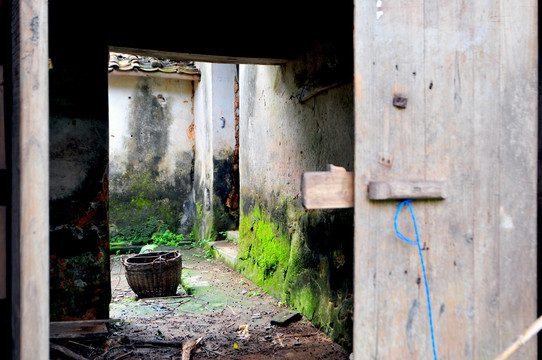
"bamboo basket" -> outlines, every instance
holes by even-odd
[[[182,258],[179,251],[161,251],[159,252],[153,252],[135,255],[122,260],[125,269],[126,278],[131,289],[141,298],[171,296],[175,295],[179,284],[181,280],[182,262]]]

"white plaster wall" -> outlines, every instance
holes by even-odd
[[[215,224],[217,212],[223,214],[227,211],[225,207],[226,199],[216,195],[225,192],[226,187],[231,186],[231,171],[226,174],[218,172],[219,167],[232,158],[235,147],[235,82],[236,70],[235,65],[228,64],[198,63],[196,65],[201,71],[201,81],[195,85],[194,110],[196,141],[196,155],[194,168],[194,201],[203,206],[203,217],[199,227],[201,236],[209,236],[209,231],[214,228],[217,232],[222,225]]]
[[[112,176],[122,173],[126,167],[129,155],[126,148],[128,144],[133,138],[129,128],[131,109],[138,83],[146,79],[153,96],[162,95],[171,116],[172,121],[169,126],[166,155],[160,164],[160,172],[165,178],[170,177],[174,174],[180,154],[193,151],[194,137],[189,131],[194,119],[192,99],[193,95],[193,81],[158,78],[145,78],[133,76],[109,76],[109,138],[110,174]]]
[[[195,172],[197,185],[203,188],[211,186],[213,173],[212,166],[212,143],[213,139],[212,124],[212,64],[208,63],[199,63],[195,65],[201,70],[201,80],[195,85],[194,102],[194,111],[196,142],[196,149]]]
[[[196,65],[201,71],[201,81],[195,85],[194,105],[197,159],[196,164],[201,174],[205,174],[212,184],[213,164],[213,158],[219,158],[225,153],[232,152],[235,147],[235,78],[236,74],[235,65],[206,63],[197,63]]]
[[[294,63],[286,66],[252,65],[240,65],[240,168],[241,188],[261,194],[279,193],[291,197],[298,197],[300,193],[300,184],[302,173],[306,171],[325,171],[327,163],[345,167],[349,172],[353,170],[354,133],[353,120],[353,87],[351,82],[329,90],[314,97],[304,104],[300,104],[296,95],[298,88],[295,84],[295,76],[302,71],[295,68]]]
[[[215,157],[221,157],[226,153],[231,153],[235,146],[235,86],[234,88],[236,72],[235,65],[227,64],[213,64],[212,66],[213,106],[212,104],[213,112],[212,117],[213,129],[213,152]]]

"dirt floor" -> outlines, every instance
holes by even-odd
[[[177,297],[138,299],[127,284],[120,256],[111,257],[112,302],[110,306],[110,318],[120,320],[110,324],[108,339],[76,339],[52,340],[52,342],[81,356],[81,359],[181,359],[183,347],[193,342],[198,342],[191,352],[190,359],[238,359],[242,360],[257,359],[349,359],[349,354],[303,317],[284,326],[271,325],[271,319],[288,308],[236,272],[216,260],[206,259],[199,248],[187,246],[181,249],[183,256],[182,285],[177,292]],[[71,358],[58,351],[51,350],[51,359]]]

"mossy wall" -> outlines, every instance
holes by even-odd
[[[179,231],[184,213],[183,204],[192,192],[194,152],[193,82],[184,80],[111,75],[109,81],[110,145],[110,220],[112,233],[135,231],[143,224],[153,222],[160,222],[173,231]]]
[[[302,207],[300,185],[301,176],[304,171],[325,171],[328,163],[352,170],[354,161],[353,88],[351,80],[346,74],[351,74],[351,63],[333,52],[333,47],[316,47],[305,55],[282,66],[266,66],[242,65],[240,69],[240,193],[241,201],[240,236],[238,270],[276,297],[292,306],[321,328],[333,339],[348,349],[352,348],[353,286],[353,210],[307,210]],[[300,102],[306,92],[329,83],[339,84]]]

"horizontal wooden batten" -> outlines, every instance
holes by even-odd
[[[138,70],[132,70],[128,71],[118,70],[114,70],[109,72],[109,76],[131,76],[142,77],[165,78],[177,80],[199,81],[202,75],[198,74],[174,73],[170,73],[158,71],[151,71],[153,72]]]
[[[385,200],[418,199],[446,199],[446,183],[442,181],[402,180],[388,181],[371,181],[368,185],[368,198],[371,200]]]
[[[227,55],[185,52],[180,52],[157,50],[144,49],[121,46],[110,46],[110,51],[120,52],[160,58],[179,61],[186,60],[201,62],[223,63],[232,64],[243,64],[266,65],[278,65],[287,63],[290,59],[280,58],[263,57],[231,56]]]
[[[304,207],[308,209],[320,209],[349,208],[354,206],[354,176],[353,172],[347,172],[344,168],[328,165],[328,171],[324,172],[303,172],[301,186],[303,202]]]

